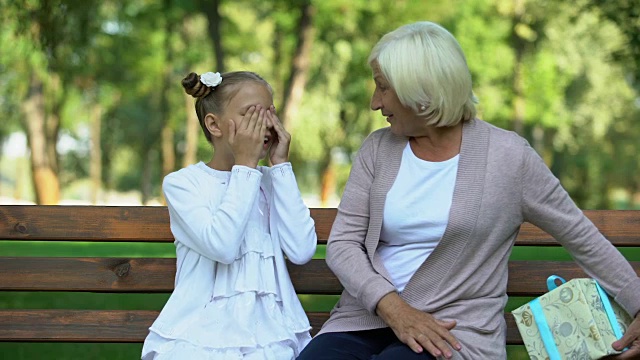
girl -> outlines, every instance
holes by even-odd
[[[310,260],[315,251],[317,241],[314,224],[308,209],[303,203],[288,156],[291,138],[276,115],[270,85],[257,74],[249,72],[230,72],[222,75],[218,73],[190,74],[181,81],[185,91],[196,98],[195,109],[205,136],[215,149],[211,161],[198,163],[167,175],[163,182],[163,190],[169,209],[171,230],[175,238],[177,266],[174,291],[159,316],[151,327],[142,350],[142,359],[294,359],[310,340],[308,319],[296,295],[288,274],[283,252],[292,263],[303,264]],[[258,166],[258,162],[268,154],[272,167]]]

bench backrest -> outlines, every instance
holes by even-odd
[[[106,293],[170,293],[173,289],[175,270],[175,259],[158,257],[125,258],[97,257],[9,257],[0,255],[0,292],[83,292]],[[173,242],[170,228],[167,207],[34,206],[0,205],[0,240],[20,242],[24,241],[69,242]],[[159,310],[16,309],[0,309],[0,341],[63,342],[142,342]],[[568,279],[587,276],[573,261],[535,260],[511,260],[509,266],[508,295],[532,297],[546,293],[546,278],[552,273]],[[586,211],[587,215],[616,247],[640,247],[640,211]],[[320,295],[339,295],[343,287],[321,259],[315,259],[302,266],[288,265],[294,286],[299,294]],[[539,246],[559,246],[550,236],[530,224],[523,224],[516,242],[516,247]],[[319,244],[326,244],[337,209],[313,208],[310,212],[315,221]],[[511,315],[505,314],[508,327],[507,344],[523,344]],[[328,316],[328,312],[308,312],[315,333]],[[640,276],[640,262],[632,262],[636,271]]]

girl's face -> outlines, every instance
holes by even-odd
[[[418,117],[414,110],[409,107],[403,105],[400,101],[395,91],[391,86],[389,82],[384,76],[377,62],[375,60],[372,64],[373,75],[376,87],[371,99],[371,109],[375,111],[380,110],[383,116],[385,116],[390,124],[391,131],[395,134],[410,137],[414,137],[423,135],[426,121]]]
[[[228,132],[229,120],[233,120],[237,129],[248,109],[252,106],[261,106],[265,111],[269,109],[273,106],[273,98],[271,93],[265,85],[257,82],[248,81],[238,85],[239,90],[231,97],[223,113],[220,117],[220,122],[219,126],[225,138]],[[272,124],[267,121],[266,125],[267,127],[264,136],[264,143],[260,157],[261,159],[265,157],[275,138]]]

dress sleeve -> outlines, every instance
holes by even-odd
[[[522,174],[523,210],[524,220],[538,227],[551,235],[566,248],[574,259],[589,276],[595,278],[615,299],[629,314],[634,315],[640,311],[640,280],[629,263],[617,249],[601,234],[597,228],[576,205],[544,162],[530,146],[525,146]]]
[[[283,251],[289,260],[295,264],[303,264],[311,260],[316,250],[317,240],[314,222],[310,215],[310,211],[304,203],[296,181],[295,176],[290,163],[284,163],[273,166],[269,172],[272,179],[274,198],[274,210],[277,214],[277,220],[275,224],[280,240],[280,244]]]
[[[229,264],[234,261],[238,253],[253,205],[256,200],[262,174],[257,170],[242,166],[234,166],[231,172],[231,176],[228,186],[211,181],[210,186],[224,192],[218,205],[212,206],[211,200],[199,192],[200,187],[194,180],[176,173],[166,176],[163,182],[163,191],[170,213],[171,230],[178,241],[206,257],[222,263]]]
[[[347,291],[361,302],[364,307],[374,314],[378,303],[385,294],[396,291],[395,286],[377,272],[371,262],[365,246],[370,217],[369,196],[374,177],[376,141],[373,136],[369,136],[365,141],[354,160],[349,178],[345,188],[331,232],[328,243],[326,258],[327,264],[336,275]]]

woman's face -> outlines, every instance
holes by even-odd
[[[385,78],[377,62],[375,60],[372,64],[373,76],[376,87],[371,99],[371,109],[375,111],[380,110],[383,116],[385,116],[390,124],[391,131],[395,134],[411,137],[420,136],[422,133],[426,122],[418,117],[413,109],[405,106],[401,103],[395,91],[390,85],[389,81]]]

